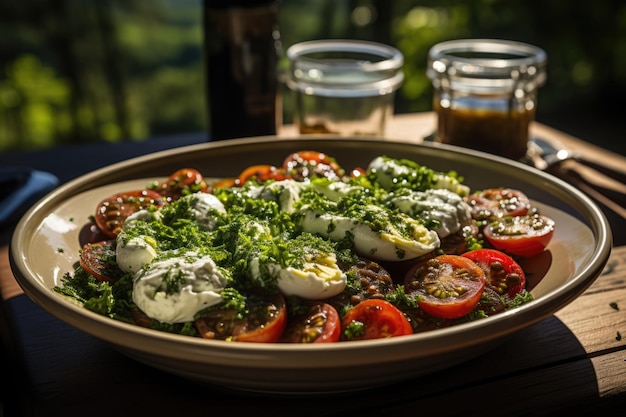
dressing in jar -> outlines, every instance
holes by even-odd
[[[527,154],[530,124],[535,118],[538,88],[545,83],[547,55],[543,49],[521,42],[485,39],[465,39],[442,42],[432,47],[429,52],[427,74],[434,88],[433,106],[438,118],[436,138],[440,142],[478,150],[518,160]]]

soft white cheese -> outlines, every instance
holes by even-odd
[[[436,231],[440,238],[443,238],[458,231],[471,220],[471,214],[469,205],[465,202],[461,196],[451,191],[443,189],[433,189],[423,192],[412,192],[405,195],[390,198],[391,203],[401,211],[416,219],[421,219],[424,223],[428,224],[430,229]]]
[[[381,156],[379,156],[371,161],[368,167],[368,171],[375,171],[377,174],[377,182],[385,189],[390,189],[393,184],[394,178],[408,175],[410,172],[409,168],[396,162],[393,160],[389,160]]]
[[[189,218],[196,221],[202,230],[210,231],[215,228],[217,217],[226,214],[226,209],[220,200],[214,194],[199,192],[183,196],[182,198],[190,201]]]
[[[290,267],[282,268],[278,265],[272,265],[271,267],[278,276],[277,283],[279,288],[284,295],[295,295],[306,299],[317,300],[325,299],[337,295],[343,291],[347,282],[347,276],[337,267],[335,254],[329,254],[322,259],[319,259],[308,262],[300,269]]]
[[[410,174],[412,169],[405,165],[401,164],[398,160],[385,158],[380,156],[371,161],[368,167],[368,170],[377,172],[377,182],[385,189],[390,190],[394,185],[397,178],[401,178]],[[431,187],[438,189],[448,189],[462,196],[469,196],[469,187],[460,183],[457,178],[448,175],[443,173],[435,173],[435,184]]]
[[[192,321],[198,311],[222,301],[220,294],[227,284],[227,280],[210,256],[199,257],[194,253],[188,253],[183,256],[153,262],[145,269],[135,275],[133,287],[133,300],[142,311],[150,317],[165,323],[176,323]]]
[[[326,184],[320,185],[317,183],[312,183],[311,187],[322,194],[328,199],[332,201],[338,201],[343,197],[348,195],[355,190],[363,189],[361,188],[363,187],[351,185],[346,183],[337,181]]]
[[[356,226],[357,222],[351,218],[328,213],[322,213],[317,211],[304,209],[304,215],[301,221],[301,226],[304,231],[322,236],[333,241],[339,241],[345,238],[348,233],[354,234],[354,230]]]
[[[265,281],[260,274],[267,273],[271,278],[276,280],[279,290],[285,295],[295,295],[308,299],[323,299],[339,294],[346,286],[347,278],[337,265],[336,255],[332,253],[320,253],[312,248],[309,254],[304,255],[304,265],[300,269],[292,266],[283,266],[273,261],[264,261],[263,266],[258,254],[254,250],[242,254],[235,253],[236,257],[243,256],[247,258],[248,272],[252,280],[263,286]],[[273,239],[268,228],[259,222],[249,222],[242,229],[243,235],[248,239],[258,242],[256,249],[260,249],[263,244],[268,244]]]
[[[143,266],[149,264],[157,255],[155,248],[156,244],[153,240],[144,236],[138,236],[126,241],[124,231],[117,236],[116,253],[116,261],[118,266],[123,272],[130,273],[138,272]]]
[[[440,174],[436,176],[436,183],[433,185],[433,189],[446,189],[452,191],[460,196],[467,196],[470,194],[470,190],[469,186],[459,183],[458,179],[454,177],[444,174]]]
[[[266,201],[274,201],[278,203],[281,210],[290,213],[294,211],[294,205],[299,199],[301,189],[306,186],[306,183],[288,179],[286,180],[277,181],[264,185],[258,186],[251,188],[248,194],[250,198],[257,199],[262,199]]]
[[[161,220],[162,216],[160,211],[154,211],[145,209],[141,209],[133,213],[126,218],[124,222],[124,227],[129,227],[133,222],[138,221],[148,222]]]
[[[381,232],[372,230],[367,225],[359,224],[354,231],[354,243],[355,251],[363,256],[367,256],[375,260],[388,261],[397,261],[414,259],[431,252],[439,246],[440,242],[436,233],[428,230],[421,225],[417,225],[410,237],[405,237],[391,226],[389,230]]]
[[[367,225],[351,218],[327,213],[321,213],[311,210],[306,210],[301,223],[303,230],[312,233],[321,235],[334,241],[339,241],[352,235],[354,248],[358,255],[369,257],[375,260],[393,261],[413,259],[433,251],[439,246],[440,241],[436,233],[427,229],[417,221],[407,216],[403,220],[406,225],[410,225],[411,236],[405,237],[392,224],[388,224],[384,231],[373,230]],[[383,209],[374,205],[367,208],[374,211]]]

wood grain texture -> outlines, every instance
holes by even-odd
[[[22,293],[23,292],[21,288],[14,278],[9,262],[9,254],[8,256],[9,245],[0,247],[0,294],[3,299],[8,299]]]

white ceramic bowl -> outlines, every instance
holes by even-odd
[[[359,390],[423,375],[469,360],[493,347],[508,335],[548,317],[575,299],[598,277],[609,257],[612,237],[608,223],[601,211],[585,195],[562,181],[527,166],[478,152],[436,144],[418,145],[403,141],[324,137],[284,138],[270,137],[243,139],[203,144],[169,150],[111,165],[80,177],[56,189],[31,208],[17,225],[10,249],[11,266],[19,283],[30,298],[57,318],[110,344],[128,356],[146,364],[178,375],[235,389],[296,394]],[[52,291],[65,272],[71,272],[78,257],[80,231],[100,199],[120,190],[144,186],[151,180],[165,177],[182,167],[198,168],[206,177],[233,177],[249,165],[267,163],[279,165],[288,154],[300,150],[322,151],[336,158],[344,168],[367,165],[374,157],[381,155],[410,159],[440,171],[456,170],[465,177],[465,183],[475,190],[490,187],[506,186],[523,190],[549,216],[556,220],[556,231],[547,251],[523,266],[530,273],[535,300],[519,308],[485,319],[448,328],[392,339],[313,345],[230,343],[170,334],[115,321],[91,312]]]

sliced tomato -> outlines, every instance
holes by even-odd
[[[82,249],[80,254],[79,263],[84,270],[98,280],[112,283],[117,281],[123,273],[119,269],[115,260],[115,240],[106,240],[98,242],[85,244]]]
[[[93,243],[102,241],[107,239],[100,229],[95,223],[95,221],[90,221],[84,225],[81,229],[79,233],[79,243],[81,247],[88,243]]]
[[[466,198],[466,202],[470,205],[472,217],[476,220],[489,220],[506,216],[519,216],[527,214],[531,206],[529,198],[521,191],[509,188],[489,188],[472,194]]]
[[[237,179],[231,178],[225,178],[212,183],[212,187],[214,190],[220,188],[228,188],[233,187],[237,185],[236,180]]]
[[[555,222],[548,217],[537,214],[532,215],[509,217],[505,217],[492,221],[483,229],[483,233],[487,241],[495,248],[512,255],[527,258],[535,256],[544,251],[551,240],[554,233]]]
[[[160,207],[166,203],[163,197],[155,191],[151,190],[133,190],[116,194],[101,201],[97,206],[95,216],[95,222],[104,235],[112,239],[116,237],[120,232],[127,217],[140,210],[151,206]]]
[[[409,271],[405,278],[405,291],[409,294],[419,296],[418,306],[431,316],[448,319],[453,319],[463,317],[472,311],[477,305],[485,288],[486,280],[484,271],[474,262],[468,258],[458,255],[440,255],[417,265]]]
[[[484,248],[464,253],[462,256],[469,258],[482,268],[486,276],[486,286],[494,290],[499,295],[507,295],[511,298],[520,293],[525,289],[526,279],[523,269],[513,258],[498,250]]]
[[[363,176],[365,176],[367,173],[368,172],[364,169],[360,167],[354,167],[350,172],[350,177],[353,178],[357,178]]]
[[[211,310],[205,315],[195,320],[195,326],[201,336],[208,339],[214,339],[244,342],[257,342],[270,343],[277,342],[281,337],[286,326],[287,317],[286,304],[283,296],[279,294],[268,294],[255,292],[246,296],[246,306],[249,313],[242,317],[239,312],[233,309],[217,309]]]
[[[322,343],[335,342],[340,339],[341,331],[341,320],[336,309],[328,303],[319,301],[311,303],[308,309],[301,313],[288,318],[287,326],[280,341],[288,343]]]
[[[252,165],[244,170],[235,181],[235,185],[240,186],[244,185],[248,181],[254,178],[261,182],[272,180],[280,181],[289,178],[289,175],[281,168],[276,167],[272,165],[261,164],[259,165]]]
[[[283,169],[293,178],[299,181],[316,176],[322,177],[326,177],[330,179],[339,179],[344,174],[342,169],[335,159],[323,153],[309,150],[305,150],[290,154],[285,159],[283,163]]]
[[[191,168],[183,168],[171,174],[164,182],[159,184],[155,190],[170,202],[178,199],[184,195],[197,192],[209,192],[209,187],[203,175],[198,170]]]
[[[454,320],[439,318],[428,314],[419,307],[416,308],[408,308],[403,311],[411,323],[414,333],[420,333],[424,332],[448,327],[454,324]]]
[[[399,309],[392,304],[384,300],[378,299],[369,299],[361,302],[347,311],[342,320],[342,338],[345,340],[364,340],[393,337],[412,334],[413,332],[410,322]]]
[[[142,311],[141,310],[137,308],[133,308],[131,312],[131,315],[135,323],[136,324],[142,327],[150,328],[150,325],[152,321],[152,319]]]
[[[508,308],[511,300],[510,298],[504,297],[488,286],[486,286],[482,295],[480,301],[475,309],[482,311],[485,315],[489,316],[497,314],[502,312]]]

